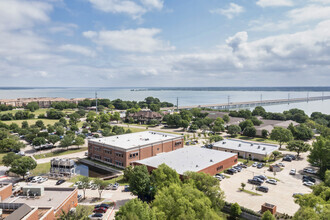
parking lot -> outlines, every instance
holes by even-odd
[[[263,203],[269,203],[277,206],[277,211],[281,213],[292,215],[299,209],[298,205],[294,203],[293,193],[309,193],[313,191],[309,187],[302,185],[302,176],[307,174],[303,173],[303,169],[311,166],[307,161],[307,153],[305,153],[301,155],[302,159],[298,161],[294,160],[291,162],[282,161],[282,158],[276,162],[282,162],[285,166],[282,171],[276,173],[275,178],[280,181],[275,185],[264,183],[261,185],[269,187],[269,193],[264,193],[256,190],[256,186],[251,184],[247,183],[248,179],[252,179],[255,175],[264,175],[270,177],[274,177],[274,172],[268,171],[268,167],[264,167],[260,169],[251,166],[233,175],[227,175],[231,177],[221,181],[220,185],[226,196],[226,201],[231,202],[238,202],[242,206],[259,212]],[[240,191],[242,181],[247,185],[244,189],[262,194],[262,196],[253,195]],[[296,175],[289,175],[291,169],[296,169],[297,171]],[[319,183],[318,178],[315,183]]]

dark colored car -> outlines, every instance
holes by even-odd
[[[307,181],[305,180],[315,183],[316,181],[313,177],[305,175],[304,175],[302,179],[303,181]]]
[[[237,171],[233,169],[229,169],[225,171],[227,172],[225,173],[229,174],[233,175],[233,174],[237,172]]]
[[[31,176],[27,178],[26,181],[27,182],[31,182],[32,180],[35,176]]]
[[[94,209],[97,209],[101,207],[108,209],[110,206],[110,205],[103,203],[99,205],[95,205]]]
[[[248,183],[260,186],[262,183],[259,181],[255,179],[248,179]]]
[[[287,157],[283,157],[282,161],[286,161],[291,162],[292,160],[292,158],[290,157],[285,156]]]
[[[130,191],[129,186],[130,185],[125,185],[124,190],[125,192],[129,192]]]
[[[263,180],[267,180],[267,177],[263,175],[259,175],[254,177],[259,178]]]
[[[288,158],[289,156],[292,160],[296,160],[296,157],[293,155],[287,155]]]
[[[99,213],[94,213],[94,214],[89,216],[92,218],[102,219],[103,218],[103,214]]]
[[[268,187],[263,186],[260,186],[256,187],[256,190],[261,191],[267,193],[269,191]]]
[[[263,163],[259,163],[257,166],[258,169],[260,169],[265,166],[264,165]]]
[[[98,207],[100,208],[96,208],[92,211],[95,213],[105,213],[107,210],[107,208],[103,207]]]
[[[60,185],[66,181],[64,180],[58,180],[56,183],[56,185]]]

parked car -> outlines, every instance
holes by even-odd
[[[215,175],[214,178],[218,179],[220,181],[223,179],[219,176]]]
[[[129,186],[130,185],[125,185],[124,190],[125,192],[129,192],[130,191]]]
[[[239,166],[243,168],[246,168],[249,167],[245,164],[240,164]]]
[[[304,175],[302,179],[304,181],[302,182],[309,181],[315,183],[316,181],[313,177],[305,175]]]
[[[90,219],[101,220],[103,219],[103,214],[101,213],[95,213],[93,214],[88,216]]]
[[[97,185],[95,184],[94,183],[91,187],[92,190],[96,190],[97,189]]]
[[[258,162],[254,162],[252,165],[252,167],[256,167],[258,164]]]
[[[113,190],[117,190],[119,188],[119,184],[118,183],[114,183],[116,184],[113,184],[112,188]]]
[[[237,172],[237,171],[233,169],[229,169],[225,171],[226,173],[232,175]]]
[[[31,182],[35,176],[30,176],[32,177],[28,177],[26,180],[26,182]]]
[[[237,172],[241,172],[242,168],[238,166],[236,166],[231,169],[233,169],[237,171]]]
[[[95,213],[106,213],[107,209],[108,208],[103,207],[100,207],[96,208],[92,211]]]
[[[295,175],[296,173],[296,169],[291,169],[289,174],[291,175]]]
[[[268,193],[269,190],[268,187],[262,186],[258,186],[257,188],[256,186],[256,190],[261,191],[267,193]]]
[[[268,178],[264,175],[259,175],[254,177],[257,177],[263,180],[267,180]]]
[[[254,177],[253,180],[255,180],[261,183],[265,183],[263,182],[265,181],[257,177]]]
[[[64,183],[66,181],[64,180],[58,180],[56,183],[56,185],[60,185]]]
[[[75,187],[79,187],[82,183],[81,181],[77,181],[73,186]]]
[[[303,171],[310,174],[315,174],[318,172],[314,170],[309,168],[305,168]]]
[[[42,183],[48,180],[48,178],[47,177],[43,177],[37,181],[39,182],[37,183]]]
[[[255,179],[248,179],[248,183],[260,186],[262,183],[259,181]]]
[[[104,189],[108,190],[112,189],[112,184],[111,183]]]
[[[264,165],[263,163],[259,163],[257,166],[258,169],[260,169],[265,166]]]
[[[225,176],[222,174],[219,173],[214,176],[218,176],[222,178],[223,179],[225,179]]]
[[[78,194],[77,199],[78,197],[78,202],[80,202],[83,198],[81,194]]]
[[[296,157],[293,155],[291,154],[286,156],[289,157],[293,160],[296,160]]]
[[[31,181],[32,183],[36,183],[43,178],[40,176],[35,176]]]
[[[305,181],[307,182],[303,182],[303,185],[309,186],[313,186],[314,184],[314,183],[310,181]]]
[[[267,183],[275,185],[277,185],[277,181],[274,179],[267,179],[266,182]]]
[[[285,167],[285,164],[281,163],[278,163],[279,166],[284,167]]]
[[[286,156],[287,157],[283,157],[282,161],[286,161],[291,162],[293,160],[291,158]]]
[[[95,205],[94,209],[99,209],[97,208],[103,207],[107,209],[111,206],[110,205],[103,203],[99,205]]]

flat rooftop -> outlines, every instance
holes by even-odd
[[[179,174],[182,175],[184,172],[189,171],[197,172],[236,155],[236,154],[232,153],[203,148],[192,146],[181,148],[167,153],[161,153],[156,156],[137,161],[137,163],[156,168],[160,165],[164,163],[173,169]]]
[[[67,199],[70,194],[74,191],[74,188],[59,188],[61,187],[55,188],[49,188],[45,187],[44,189],[44,193],[43,195],[36,198],[29,197],[29,198],[25,196],[13,197],[9,197],[5,200],[2,202],[9,203],[22,203],[26,204],[31,207],[52,207],[55,209],[66,199]]]
[[[109,145],[115,147],[121,148],[126,150],[140,146],[148,145],[159,142],[165,141],[169,141],[173,139],[183,137],[179,135],[150,131],[145,131],[143,132],[139,132],[120,135],[101,138],[89,140],[89,143],[96,143]]]
[[[258,154],[264,154],[262,155],[268,154],[274,151],[279,149],[279,146],[270,144],[266,144],[258,142],[250,142],[237,140],[229,139],[224,139],[224,140],[214,143],[213,146],[216,147],[224,148],[230,150],[241,151]]]

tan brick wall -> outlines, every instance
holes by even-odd
[[[78,204],[78,197],[77,199],[78,193],[78,189],[74,189],[74,190],[70,195],[63,203],[59,205],[55,213],[55,217],[59,217],[62,213],[62,211],[67,213],[70,209],[76,207]]]
[[[9,185],[4,186],[1,188],[0,189],[0,195],[1,201],[2,201],[11,196],[12,194],[12,184],[7,184]]]

